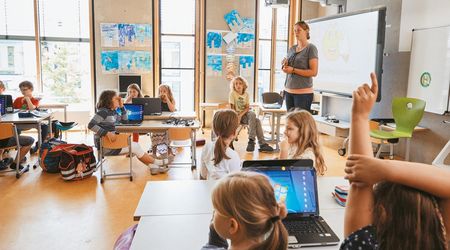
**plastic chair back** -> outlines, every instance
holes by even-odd
[[[281,95],[279,93],[275,92],[266,92],[262,94],[262,100],[263,104],[272,104],[277,103],[281,105],[282,105],[283,99]]]
[[[413,98],[409,98],[403,97],[405,98],[394,98],[392,102],[392,109],[393,117],[395,121],[397,131],[409,134],[412,136],[414,129],[420,122],[423,116],[426,102],[420,99]]]
[[[7,139],[15,136],[15,128],[13,123],[0,123],[0,140]]]
[[[116,140],[113,142],[111,142],[107,136],[104,136],[101,138],[102,142],[102,147],[108,149],[119,149],[124,148],[129,146],[129,142],[130,134],[117,134],[116,136]]]

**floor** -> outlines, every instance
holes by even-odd
[[[134,158],[134,181],[130,182],[127,178],[115,179],[107,179],[102,186],[96,173],[93,177],[81,181],[71,182],[65,182],[56,174],[43,173],[40,168],[32,169],[18,180],[11,174],[0,174],[0,249],[111,249],[118,235],[128,227],[134,224],[133,215],[145,185],[147,181],[155,181],[189,179],[198,179],[198,172],[190,172],[190,167],[172,168],[167,174],[151,176],[147,168]],[[345,158],[338,155],[337,150],[344,139],[321,135],[320,140],[323,147],[324,158],[328,168],[326,176],[342,176]],[[240,140],[235,143],[235,147],[242,159],[268,159],[275,158],[279,154],[249,153],[245,152],[247,134],[245,130],[240,136]],[[129,159],[123,156],[108,157],[108,165],[110,169],[127,169]],[[68,133],[68,142],[83,142],[92,146],[92,135],[81,132]],[[188,159],[190,151],[186,149],[178,152],[176,160]],[[141,136],[140,143],[147,146],[150,140],[147,136]],[[201,154],[201,146],[198,150],[198,159]],[[205,135],[209,135],[210,131],[206,130]],[[199,131],[198,137],[203,137]]]

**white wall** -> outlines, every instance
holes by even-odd
[[[450,25],[450,1],[446,0],[435,0],[431,1],[421,0],[403,0],[402,2],[399,47],[399,51],[411,51],[411,45],[412,29],[421,28],[426,28]]]

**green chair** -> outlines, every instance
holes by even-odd
[[[381,142],[376,154],[377,159],[380,155],[383,144],[387,142],[390,146],[390,153],[389,155],[390,159],[393,159],[393,147],[394,143],[397,143],[399,138],[407,138],[407,150],[405,160],[409,160],[409,138],[411,138],[415,127],[417,126],[422,119],[426,103],[425,101],[419,99],[411,98],[394,98],[392,102],[392,111],[395,123],[395,130],[391,131],[375,130],[370,130],[370,136],[373,138],[379,139]]]

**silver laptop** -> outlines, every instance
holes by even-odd
[[[274,188],[275,194],[277,201],[285,201],[288,213],[283,222],[289,234],[289,248],[297,248],[309,246],[332,245],[336,245],[340,242],[337,236],[319,214],[319,208],[316,171],[313,167],[313,160],[262,160],[260,161],[244,161],[243,166],[243,171],[253,171],[262,173],[269,177],[270,181]]]

